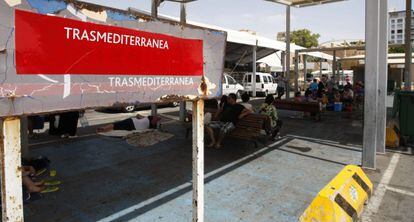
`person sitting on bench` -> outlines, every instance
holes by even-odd
[[[225,135],[235,129],[237,121],[247,115],[252,113],[242,105],[236,103],[237,97],[235,93],[230,93],[227,99],[227,103],[221,106],[215,115],[219,121],[213,121],[206,126],[206,130],[211,139],[211,143],[206,147],[213,147],[217,149],[221,147],[221,142]],[[214,129],[219,129],[219,133],[217,137],[215,135]]]
[[[129,131],[138,130],[142,130],[152,128],[156,128],[157,124],[160,119],[159,117],[155,116],[150,116],[146,117],[139,114],[137,114],[136,117],[129,118],[112,124],[109,124],[105,126],[97,128],[97,133],[108,132],[114,130],[125,130]]]

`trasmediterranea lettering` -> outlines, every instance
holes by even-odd
[[[168,41],[161,39],[147,38],[140,36],[122,34],[111,32],[103,32],[95,30],[80,29],[72,27],[64,27],[66,34],[66,39],[73,40],[87,41],[94,42],[103,42],[111,44],[119,44],[135,46],[144,47],[148,47],[152,48],[168,50],[169,48]]]
[[[193,78],[189,77],[107,77],[110,81],[110,86],[113,87],[130,87],[151,86],[167,86],[182,85],[186,86],[195,84]]]

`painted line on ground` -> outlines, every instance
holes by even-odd
[[[414,192],[404,190],[396,188],[389,186],[387,186],[386,189],[390,191],[398,193],[409,196],[414,197]]]
[[[144,201],[115,213],[97,221],[98,222],[109,222],[117,220],[127,215],[132,213],[137,210],[159,200],[180,190],[185,189],[192,187],[192,182],[188,182],[174,188],[150,198]],[[284,138],[269,145],[264,147],[261,149],[251,154],[226,165],[208,173],[209,174],[205,174],[205,178],[215,175],[217,173],[233,166],[259,154],[264,151],[273,147],[274,146],[284,142],[289,138]],[[136,218],[133,219],[128,221],[136,221]]]
[[[378,212],[380,206],[385,194],[387,190],[387,187],[391,180],[397,166],[400,158],[400,153],[399,155],[398,153],[393,155],[388,166],[383,175],[380,182],[366,208],[362,215],[361,220],[363,222],[370,222],[372,221],[371,217]]]

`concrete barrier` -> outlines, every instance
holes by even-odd
[[[353,165],[347,165],[344,169],[321,190],[310,205],[300,217],[300,222],[340,222],[357,221],[362,212],[364,205],[372,194],[373,187],[372,183],[360,167]]]

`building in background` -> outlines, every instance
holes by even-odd
[[[278,32],[277,35],[277,40],[280,41],[285,42],[286,40],[286,32]]]
[[[389,12],[389,21],[388,26],[389,24],[389,42],[392,44],[404,44],[405,42],[405,11],[391,11],[393,12]],[[414,42],[414,13],[412,10],[412,15],[411,38],[411,42]]]

